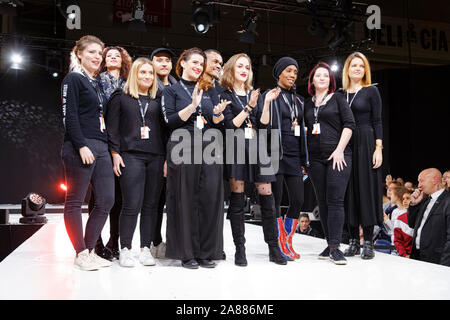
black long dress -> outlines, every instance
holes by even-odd
[[[382,197],[382,174],[381,167],[373,170],[373,155],[377,138],[382,140],[382,104],[380,95],[376,86],[368,86],[361,89],[356,93],[348,93],[348,100],[354,116],[356,124],[356,129],[354,130],[350,144],[353,152],[353,163],[352,172],[347,190],[345,202],[345,209],[348,223],[350,228],[356,228],[360,225],[366,227],[377,225],[383,222]],[[344,95],[347,99],[347,93],[343,92]]]
[[[206,163],[201,158],[201,163],[196,163],[194,157],[195,148],[193,139],[196,128],[196,120],[200,105],[187,121],[183,121],[177,113],[192,102],[191,94],[196,83],[181,79],[178,83],[164,89],[161,105],[166,123],[171,131],[171,136],[167,145],[167,186],[166,201],[167,205],[166,248],[166,258],[183,260],[198,259],[210,259],[217,260],[222,258],[223,250],[223,181],[222,163]],[[213,107],[218,101],[213,90],[203,93],[201,101],[202,114],[207,122],[201,131],[205,133],[208,129],[218,129],[219,125],[213,125]],[[183,128],[188,135],[187,139],[192,139],[190,147],[181,152],[191,159],[190,163],[179,163],[174,160],[172,153],[178,145],[179,141],[173,141],[175,130]],[[203,142],[201,148],[202,154],[209,143]],[[184,84],[189,93],[186,92],[181,83]]]

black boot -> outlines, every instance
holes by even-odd
[[[112,261],[113,259],[113,257],[111,253],[103,244],[101,236],[100,236],[95,246],[94,250],[97,255],[102,258],[107,260]]]
[[[363,247],[361,255],[361,258],[365,260],[373,259],[375,255],[374,248],[372,241],[364,241]]]
[[[230,196],[230,205],[229,205],[227,217],[230,221],[231,228],[232,232],[233,240],[236,247],[235,260],[235,265],[240,266],[247,266],[247,261],[245,251],[245,230],[244,211],[245,197],[244,193],[236,193],[232,192]]]
[[[274,263],[282,265],[286,265],[287,261],[282,255],[278,245],[277,229],[276,225],[275,212],[275,203],[274,199],[273,194],[269,195],[259,195],[260,199],[261,212],[263,232],[265,241],[268,245],[269,249],[269,260]]]
[[[357,255],[361,254],[360,253],[360,244],[359,239],[350,239],[349,242],[349,246],[344,252],[344,256],[349,257]]]
[[[108,242],[105,247],[111,254],[113,258],[117,259],[118,260],[120,255],[118,238],[116,239],[110,238]]]

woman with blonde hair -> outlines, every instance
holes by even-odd
[[[138,214],[141,213],[140,220],[140,245],[139,262],[146,266],[155,265],[155,261],[150,252],[150,247],[157,215],[157,208],[163,181],[163,168],[165,157],[166,133],[161,111],[160,99],[157,95],[158,86],[152,62],[146,58],[138,58],[132,65],[128,79],[122,92],[118,91],[111,96],[107,118],[109,145],[113,160],[113,169],[116,176],[120,177],[120,183],[122,194],[122,209],[119,222],[119,229],[121,250],[119,260],[119,264],[124,267],[133,267],[135,263],[132,252],[132,239],[136,227]]]
[[[350,233],[350,247],[344,252],[344,256],[353,256],[360,253],[359,230],[359,225],[363,227],[364,241],[361,259],[372,259],[374,255],[372,238],[374,226],[383,223],[382,196],[382,174],[381,170],[382,158],[382,137],[383,133],[382,122],[382,103],[378,88],[371,83],[371,75],[369,61],[361,52],[354,52],[348,56],[344,65],[342,78],[344,94],[355,118],[356,128],[353,133],[351,144],[353,153],[352,172],[347,190],[345,203],[348,225]]]
[[[276,181],[274,173],[263,175],[262,168],[268,169],[271,164],[263,165],[258,157],[255,164],[250,163],[250,139],[257,139],[258,148],[268,148],[265,144],[259,142],[257,128],[267,128],[270,118],[270,102],[277,98],[280,90],[275,88],[266,93],[264,101],[258,90],[252,90],[253,75],[250,57],[243,53],[239,53],[231,57],[224,66],[220,84],[225,90],[220,97],[232,103],[224,111],[225,127],[236,131],[234,142],[234,156],[233,163],[226,166],[226,175],[230,182],[230,203],[227,216],[230,221],[233,239],[236,247],[235,262],[236,266],[247,266],[247,262],[245,250],[245,239],[244,206],[245,202],[244,187],[245,182],[255,183],[258,191],[261,208],[262,222],[264,238],[269,247],[269,260],[282,265],[288,264],[278,248],[278,242],[275,219],[275,202],[270,183]],[[242,150],[237,150],[239,144],[239,132],[243,133],[245,140],[245,163],[237,159]]]
[[[70,71],[62,81],[62,94],[63,120],[65,131],[64,141],[61,152],[64,168],[67,189],[64,210],[64,220],[67,231],[76,253],[74,265],[82,270],[95,270],[101,267],[111,266],[111,262],[97,256],[93,249],[104,225],[114,201],[114,179],[111,158],[108,151],[107,129],[104,118],[104,106],[106,101],[95,74],[102,60],[103,42],[95,36],[87,35],[78,40],[71,53],[71,62]],[[86,224],[86,228],[83,237],[83,225],[81,211],[81,207],[90,184],[95,197],[95,202]]]

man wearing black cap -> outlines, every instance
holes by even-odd
[[[174,53],[170,49],[164,48],[158,48],[153,51],[151,55],[151,59],[153,63],[155,68],[155,72],[157,75],[158,87],[161,92],[165,86],[169,86],[176,83],[178,81],[170,74],[172,69],[172,58],[174,57]]]
[[[152,53],[150,57],[154,66],[157,77],[159,94],[163,91],[166,86],[170,86],[176,83],[178,81],[171,75],[172,65],[172,58],[174,57],[174,53],[170,49],[164,48],[157,48]],[[163,212],[166,200],[165,196],[166,192],[166,180],[164,177],[163,187],[159,201],[157,222],[155,227],[153,241],[150,250],[154,258],[165,258],[165,252],[166,246],[162,239],[161,230],[163,216]]]

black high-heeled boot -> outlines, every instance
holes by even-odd
[[[357,255],[361,254],[360,253],[360,244],[359,239],[350,239],[349,242],[349,246],[344,252],[344,256],[349,257]]]
[[[280,265],[287,265],[287,261],[282,255],[278,243],[277,231],[275,215],[275,203],[274,199],[273,194],[270,195],[259,195],[260,199],[261,212],[263,232],[265,241],[268,245],[269,249],[269,259],[270,261]]]
[[[236,247],[235,258],[235,265],[240,266],[247,266],[247,261],[245,251],[245,228],[244,213],[245,197],[244,193],[236,193],[232,192],[230,196],[230,204],[228,208],[228,212],[227,217],[230,221],[231,228],[232,232],[233,240]]]
[[[363,246],[362,252],[361,254],[361,258],[365,260],[373,259],[375,255],[374,248],[372,241],[364,241]]]

